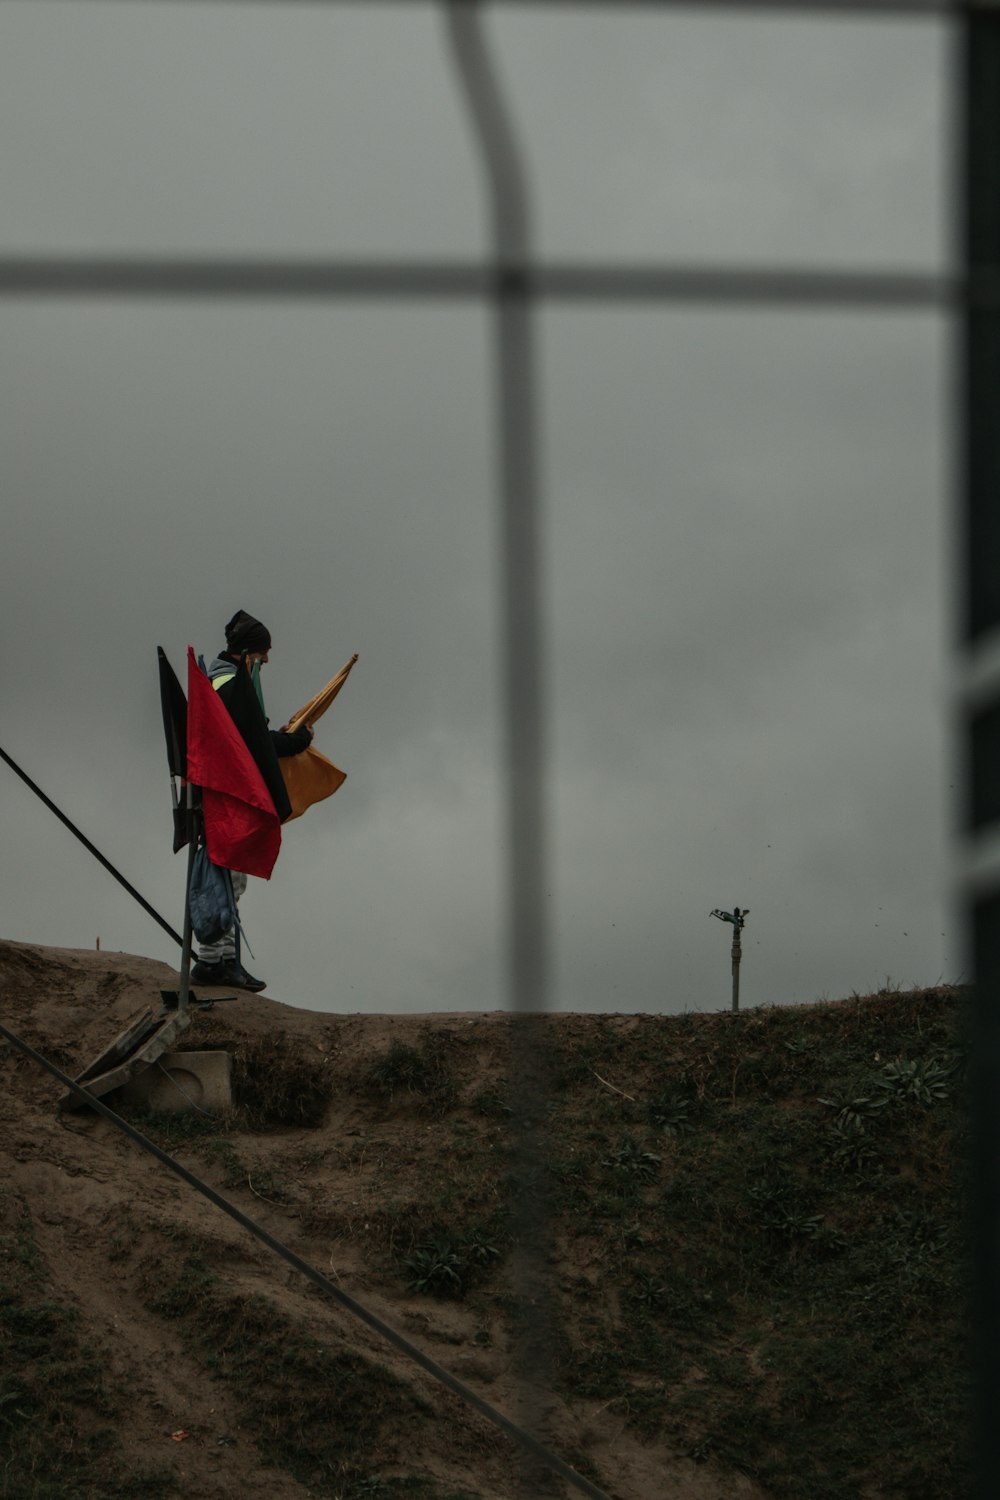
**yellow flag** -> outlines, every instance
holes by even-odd
[[[300,815],[310,806],[333,795],[345,781],[347,775],[311,744],[306,750],[297,755],[280,758],[278,763],[282,772],[292,809],[288,821]],[[289,733],[307,723],[311,725],[328,709],[339,692],[358,658],[356,653],[325,687],[297,712],[284,727]]]
[[[313,724],[330,706],[336,697],[358,659],[356,652],[330,682],[291,718],[285,728],[289,732],[295,731],[305,723]]]

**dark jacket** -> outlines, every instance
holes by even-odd
[[[207,671],[260,772],[269,792],[280,821],[284,822],[291,814],[291,806],[277,758],[301,754],[311,743],[311,735],[306,726],[292,734],[271,730],[248,672],[240,657],[221,652],[211,663]]]
[[[281,758],[299,754],[309,746],[313,737],[305,726],[292,733],[270,729],[268,724],[268,730],[276,755]],[[237,674],[242,658],[224,652],[216,656],[209,665],[206,672],[218,691]]]

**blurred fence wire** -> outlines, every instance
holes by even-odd
[[[544,1139],[538,1124],[545,1087],[542,1051],[530,1029],[547,1008],[547,937],[544,917],[546,805],[541,491],[537,461],[540,421],[532,319],[539,301],[639,301],[813,308],[936,309],[952,314],[956,324],[954,386],[957,630],[955,720],[963,785],[954,887],[976,988],[973,1009],[974,1219],[976,1246],[979,1491],[984,1500],[1000,1492],[1000,1277],[1000,688],[1000,0],[954,4],[923,0],[506,0],[494,7],[471,0],[406,0],[406,4],[442,7],[447,39],[482,158],[492,223],[492,255],[488,262],[0,256],[0,297],[408,298],[485,300],[493,306],[498,498],[501,512],[507,822],[508,964],[510,1004],[524,1022],[517,1115],[524,1124],[518,1171],[524,1186],[521,1224],[528,1247],[525,1290],[540,1298],[538,1327],[546,1324],[540,1267],[544,1252]],[[490,8],[597,9],[681,10],[734,15],[837,15],[852,19],[937,20],[951,27],[955,136],[952,160],[955,268],[939,273],[538,262],[533,251],[526,174],[486,41],[482,17]],[[167,0],[178,7],[229,3],[225,0]],[[301,0],[308,5],[351,5],[359,0]],[[240,0],[241,4],[277,4],[279,0]]]

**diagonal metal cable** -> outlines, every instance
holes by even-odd
[[[179,946],[183,946],[183,939],[176,931],[101,852],[42,790],[13,759],[7,752],[0,747],[0,757],[19,777],[28,787],[120,884]]]

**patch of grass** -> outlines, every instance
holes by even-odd
[[[203,1253],[200,1249],[189,1250],[182,1262],[176,1279],[158,1294],[151,1304],[154,1311],[169,1319],[178,1319],[186,1317],[214,1295],[219,1283],[218,1275],[210,1267]]]
[[[696,1125],[692,1110],[691,1100],[683,1089],[669,1086],[661,1089],[646,1105],[646,1115],[649,1126],[669,1136],[682,1135],[694,1130]]]
[[[662,1163],[662,1156],[643,1148],[632,1136],[626,1136],[614,1150],[602,1160],[601,1165],[611,1173],[623,1179],[633,1179],[639,1182],[649,1182],[658,1174]]]
[[[251,1128],[262,1129],[278,1126],[317,1127],[323,1123],[335,1085],[335,1074],[329,1053],[316,1053],[303,1041],[290,1037],[280,1030],[264,1038],[246,1038],[231,1049],[233,1064],[232,1078],[234,1098]]]
[[[390,1480],[370,1472],[373,1454],[382,1466],[393,1467],[405,1449],[404,1432],[410,1424],[428,1419],[428,1410],[405,1384],[380,1365],[317,1337],[304,1322],[291,1318],[264,1297],[232,1293],[199,1252],[187,1256],[173,1285],[169,1286],[154,1306],[162,1315],[181,1322],[187,1338],[212,1373],[231,1387],[243,1405],[242,1425],[251,1432],[264,1460],[282,1467],[321,1496],[408,1493],[399,1485],[411,1484],[409,1493],[434,1495],[423,1480]]]
[[[89,1347],[78,1309],[55,1299],[47,1290],[47,1268],[37,1247],[27,1206],[8,1195],[0,1204],[0,1328],[0,1488],[5,1500],[99,1500],[119,1496],[143,1496],[158,1500],[177,1491],[172,1476],[165,1471],[133,1470],[122,1455],[113,1426],[124,1419],[124,1397],[112,1387]]]
[[[473,1110],[485,1119],[504,1121],[508,1121],[514,1112],[510,1101],[509,1090],[505,1079],[501,1079],[497,1083],[478,1092],[471,1101]]]
[[[462,1297],[473,1285],[478,1284],[501,1257],[502,1252],[499,1244],[494,1242],[498,1237],[474,1228],[455,1240],[438,1237],[418,1245],[404,1263],[410,1276],[409,1285],[411,1290],[443,1297]]]
[[[122,1109],[122,1114],[145,1136],[164,1151],[172,1155],[185,1148],[198,1149],[218,1139],[226,1128],[226,1124],[221,1117],[210,1117],[195,1111],[160,1112],[141,1109]]]
[[[950,1094],[959,1065],[957,1053],[948,1053],[942,1056],[920,1057],[896,1060],[885,1065],[880,1074],[877,1085],[883,1097],[890,1102],[910,1102],[928,1107],[946,1100]]]
[[[599,1024],[578,1054],[610,1080],[626,1079],[648,1129],[664,1124],[648,1155],[641,1133],[608,1135],[608,1099],[589,1099],[582,1066],[576,1075],[573,1118],[553,1126],[557,1229],[577,1263],[604,1267],[600,1288],[564,1304],[570,1356],[559,1361],[567,1390],[611,1403],[644,1434],[669,1433],[692,1457],[714,1459],[757,1479],[776,1500],[853,1500],[875,1492],[912,1500],[946,1500],[970,1490],[965,1334],[969,1256],[961,1194],[965,1126],[959,1103],[961,1006],[955,991],[926,991],[802,1009],[665,1019],[659,1058],[651,1060],[647,1038]]]
[[[258,1197],[274,1203],[289,1203],[293,1195],[274,1167],[266,1164],[250,1168],[240,1156],[232,1141],[221,1132],[234,1122],[211,1121],[193,1114],[167,1113],[134,1114],[133,1120],[153,1142],[172,1155],[185,1148],[193,1149],[200,1158],[218,1170],[221,1189],[247,1188]],[[113,1258],[124,1258],[127,1248],[120,1224],[109,1242],[109,1255]]]
[[[773,1500],[949,1500],[969,1491],[965,1327],[969,1272],[962,1202],[961,1001],[955,991],[886,992],[840,1004],[682,1017],[548,1017],[537,1027],[554,1083],[530,1110],[503,1074],[518,1078],[500,1049],[480,1093],[464,1092],[464,1037],[428,1028],[414,1047],[397,1043],[351,1079],[368,1133],[331,1153],[330,1172],[357,1176],[358,1192],[310,1181],[328,1240],[351,1236],[373,1280],[437,1297],[464,1296],[477,1346],[517,1326],[524,1307],[511,1274],[492,1276],[523,1232],[514,1207],[544,1220],[560,1334],[552,1354],[559,1390],[606,1405],[637,1434],[754,1478]],[[260,1298],[237,1296],[216,1270],[219,1245],[180,1236],[174,1243],[172,1280],[153,1279],[160,1311],[239,1398],[244,1428],[257,1430],[262,1452],[320,1494],[344,1500],[457,1500],[452,1490],[418,1471],[401,1473],[409,1452],[434,1439],[436,1418],[379,1366],[357,1361]],[[175,1115],[164,1130],[192,1130],[187,1144],[213,1159],[229,1186],[248,1174],[224,1128]],[[28,1295],[34,1251],[16,1219],[0,1217],[0,1237],[29,1306],[45,1306],[44,1285]],[[544,1130],[544,1172],[523,1151],[525,1118]],[[414,1128],[387,1129],[389,1112]]]
[[[26,1204],[14,1195],[4,1194],[0,1200],[0,1276],[5,1272],[18,1285],[27,1280],[38,1282],[44,1278],[45,1265],[35,1239],[32,1219]]]
[[[366,1476],[347,1484],[339,1493],[338,1500],[483,1500],[482,1495],[466,1490],[456,1490],[430,1478],[412,1477],[383,1478],[376,1476]]]
[[[402,1042],[395,1042],[369,1065],[364,1077],[364,1084],[368,1090],[386,1099],[407,1096],[417,1099],[427,1107],[440,1111],[452,1103],[458,1091],[441,1037],[424,1036],[418,1049]]]

